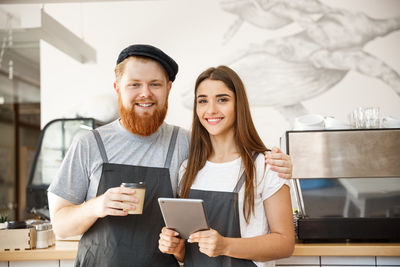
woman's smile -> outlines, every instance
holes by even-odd
[[[206,122],[207,120],[208,124],[213,125],[215,125],[221,122],[221,120],[225,119],[222,117],[209,117],[211,118],[206,118]]]

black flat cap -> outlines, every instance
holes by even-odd
[[[140,44],[136,44],[128,47],[122,50],[119,55],[117,61],[117,65],[127,58],[131,56],[139,56],[148,57],[160,63],[166,71],[169,77],[169,81],[174,81],[178,70],[178,65],[171,57],[166,54],[161,50],[153,46],[149,45]]]

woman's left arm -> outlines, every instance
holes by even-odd
[[[293,168],[292,164],[291,157],[283,152],[278,148],[277,147],[273,147],[270,153],[265,153],[265,158],[266,164],[270,164],[271,166],[271,170],[277,172],[279,177],[289,179],[292,177],[292,172]]]
[[[199,242],[199,247],[201,252],[211,257],[215,257],[220,255],[224,255],[236,258],[247,259],[255,261],[267,261],[291,256],[294,249],[294,229],[293,220],[289,187],[284,185],[272,196],[264,201],[264,208],[267,215],[270,233],[265,235],[248,238],[230,238],[221,236],[218,232],[212,229],[207,231],[196,232],[189,237],[189,242]]]

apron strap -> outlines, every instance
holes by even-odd
[[[100,152],[102,159],[104,163],[108,163],[108,160],[104,145],[101,138],[99,133],[97,129],[93,129],[92,131],[94,135]]]
[[[245,181],[245,171],[243,170],[242,174],[233,191],[234,193],[238,193],[243,185]],[[255,162],[257,157],[259,153],[257,152],[256,151],[253,155],[253,162]]]
[[[177,136],[179,129],[179,127],[178,126],[174,126],[172,135],[171,136],[170,142],[167,154],[166,160],[164,166],[164,168],[168,168],[169,169],[172,159],[172,157],[174,150],[176,142]]]

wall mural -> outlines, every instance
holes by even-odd
[[[290,124],[295,117],[309,113],[303,105],[302,101],[315,97],[329,90],[343,79],[350,70],[355,71],[363,75],[376,78],[387,84],[400,96],[400,75],[381,59],[363,50],[364,45],[376,38],[385,36],[394,31],[400,30],[400,17],[383,19],[375,19],[361,12],[354,12],[339,8],[330,7],[316,0],[299,1],[295,0],[229,0],[219,2],[223,11],[236,15],[237,18],[225,34],[222,41],[226,45],[244,23],[248,23],[256,27],[270,31],[280,29],[292,23],[296,23],[302,28],[300,32],[282,37],[266,40],[262,43],[255,43],[250,45],[242,51],[235,51],[228,65],[237,71],[245,82],[251,105],[266,107],[272,107],[278,110]],[[185,93],[184,105],[192,109],[192,89]]]

